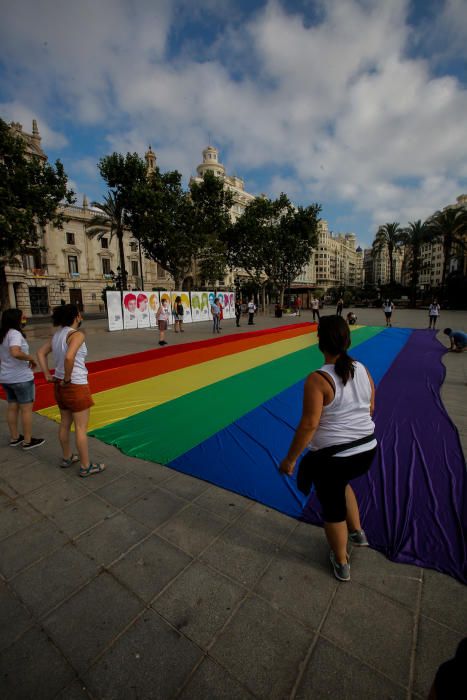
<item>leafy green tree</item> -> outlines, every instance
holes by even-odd
[[[170,273],[174,280],[176,289],[180,287],[184,278],[190,270],[198,245],[193,235],[192,224],[192,205],[188,195],[182,188],[182,175],[176,171],[163,173],[158,168],[138,187],[133,190],[132,199],[126,212],[127,221],[134,235],[140,242],[147,256],[159,264]]]
[[[413,222],[409,222],[408,226],[402,230],[402,241],[406,248],[409,258],[410,284],[412,300],[412,304],[415,305],[419,278],[421,267],[421,259],[420,255],[422,245],[428,241],[429,235],[426,223],[419,220]]]
[[[395,282],[394,263],[394,255],[398,248],[400,248],[403,243],[403,233],[398,221],[380,226],[373,242],[373,251],[377,254],[386,250],[388,255],[390,274],[390,285],[393,286]]]
[[[124,210],[121,202],[113,192],[109,192],[104,198],[102,203],[96,202],[92,202],[92,207],[99,209],[100,213],[95,214],[86,226],[86,232],[89,237],[95,237],[99,240],[108,232],[111,238],[115,235],[118,241],[121,275],[122,290],[126,288],[127,276],[125,264],[123,241],[125,229],[124,220]]]
[[[193,208],[193,226],[198,247],[196,254],[199,262],[199,269],[203,278],[213,283],[224,278],[228,264],[226,241],[232,226],[230,215],[233,199],[231,192],[224,187],[223,180],[208,172],[204,176],[202,182],[193,182],[190,187],[190,197]]]
[[[68,178],[59,159],[53,165],[27,153],[26,146],[21,138],[13,134],[7,123],[0,119],[0,305],[2,309],[8,306],[8,293],[5,268],[6,264],[18,264],[17,258],[27,247],[37,247],[41,245],[42,230],[48,223],[52,223],[60,229],[66,219],[61,204],[71,204],[75,201],[74,194],[67,186]]]
[[[282,304],[285,290],[302,271],[310,259],[313,250],[317,245],[318,239],[317,228],[320,206],[316,204],[305,207],[294,208],[286,196],[281,194],[278,200],[283,207],[276,225],[273,230],[275,235],[272,245],[268,246],[265,252],[265,271],[268,278],[279,290],[281,302]]]
[[[220,238],[225,235],[230,223],[228,212],[231,205],[231,195],[223,191],[223,182],[211,174],[206,174],[202,182],[193,184],[189,192],[182,190],[182,175],[176,171],[162,172],[157,168],[140,186],[134,188],[131,200],[126,211],[126,220],[134,235],[141,243],[148,257],[158,263],[172,275],[176,288],[180,289],[184,279],[191,270],[195,260],[199,261],[201,274],[207,279],[214,281],[223,277],[226,265],[225,243]]]
[[[298,208],[293,207],[287,196],[282,193],[276,200],[260,197],[251,202],[231,230],[228,242],[229,258],[231,265],[243,269],[256,285],[264,290],[267,283],[272,282],[280,292],[280,303],[282,304],[285,290],[303,269],[310,258],[313,249],[317,243],[317,225],[320,208],[318,204]]]
[[[108,186],[109,190],[102,203],[92,203],[101,210],[103,214],[97,214],[90,223],[87,231],[89,235],[102,235],[107,231],[116,236],[118,241],[122,286],[124,290],[127,285],[127,275],[123,241],[128,219],[126,211],[131,207],[135,194],[146,182],[147,167],[145,162],[137,153],[120,154],[115,152],[101,159],[98,164],[99,173]]]
[[[446,284],[446,280],[451,260],[457,257],[463,257],[466,246],[467,236],[467,208],[461,207],[459,208],[448,208],[442,211],[438,211],[429,218],[426,223],[428,234],[433,241],[442,243],[443,248],[444,258],[441,285],[444,290]]]

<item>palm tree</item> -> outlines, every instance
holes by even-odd
[[[403,233],[398,221],[380,226],[373,242],[373,251],[376,253],[380,253],[384,250],[386,250],[388,255],[390,272],[390,284],[393,285],[395,280],[394,269],[394,253],[403,243]]]
[[[412,291],[412,300],[415,305],[416,299],[416,295],[421,265],[420,256],[421,247],[423,243],[427,242],[428,238],[428,234],[426,222],[422,223],[421,219],[414,222],[409,222],[408,227],[402,230],[402,240],[404,245],[408,248],[408,252],[410,256],[410,267],[411,279],[410,284]]]
[[[92,202],[92,207],[99,209],[101,213],[96,214],[89,222],[86,227],[86,232],[89,237],[96,237],[99,241],[106,233],[110,233],[110,239],[115,235],[118,241],[121,275],[121,285],[122,289],[126,289],[127,274],[126,270],[123,244],[124,228],[124,209],[118,199],[117,195],[110,192],[104,197],[103,203],[96,202]]]
[[[433,241],[442,242],[444,257],[441,285],[444,289],[446,282],[446,278],[451,259],[456,257],[459,253],[465,250],[467,233],[467,208],[463,207],[452,207],[434,213],[426,223],[429,234]]]

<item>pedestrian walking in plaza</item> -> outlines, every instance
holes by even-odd
[[[319,301],[316,297],[312,297],[311,302],[311,308],[313,315],[313,321],[315,321],[316,317],[319,323],[320,318],[319,305]]]
[[[240,328],[240,322],[242,311],[242,306],[239,300],[236,300],[235,305],[235,312],[236,326]]]
[[[457,330],[453,330],[449,328],[445,328],[443,332],[450,338],[450,351],[461,353],[467,348],[467,333]]]
[[[33,369],[37,366],[34,358],[29,352],[29,346],[26,340],[23,328],[26,322],[23,312],[19,309],[7,309],[2,315],[0,334],[0,382],[5,390],[7,402],[7,420],[10,436],[10,446],[15,447],[20,446],[26,451],[40,446],[46,441],[42,438],[36,438],[32,436],[32,412],[35,395],[35,387]],[[22,434],[18,431],[19,418],[21,423]]]
[[[167,341],[165,341],[165,334],[168,326],[170,309],[169,308],[167,299],[163,298],[159,307],[156,314],[156,319],[158,324],[159,332],[159,345],[163,346],[167,344]]]
[[[342,297],[341,296],[338,300],[336,310],[336,315],[338,316],[342,316],[343,306],[344,306],[344,302]]]
[[[54,307],[52,318],[53,326],[57,329],[51,339],[44,344],[37,353],[40,366],[47,381],[54,382],[55,398],[60,411],[61,420],[59,430],[59,438],[63,455],[61,467],[66,468],[80,462],[79,476],[86,477],[100,473],[106,468],[104,464],[92,462],[89,457],[88,439],[87,434],[90,409],[94,404],[88,382],[88,371],[85,363],[87,352],[84,333],[79,330],[82,322],[82,316],[77,306],[73,304]],[[55,363],[55,373],[52,378],[48,365],[48,355],[53,352]],[[74,424],[77,455],[72,452],[70,434],[72,424]]]
[[[386,327],[391,327],[392,325],[392,315],[394,307],[393,303],[390,299],[386,299],[383,303],[383,310],[385,315],[386,323]]]
[[[294,306],[296,315],[299,316],[300,316],[301,307],[302,301],[300,297],[298,295],[295,299]]]
[[[334,575],[340,581],[350,581],[350,567],[347,549],[348,541],[357,546],[367,546],[368,542],[361,525],[358,505],[355,494],[349,482],[368,471],[375,455],[377,443],[374,434],[373,412],[375,391],[373,381],[365,366],[351,358],[347,353],[351,340],[349,328],[344,319],[336,316],[326,316],[321,318],[318,330],[319,348],[323,354],[325,362],[321,369],[310,374],[305,383],[302,416],[286,457],[280,465],[280,472],[292,476],[298,458],[307,447],[307,451],[300,462],[297,478],[297,485],[304,493],[308,493],[314,483],[317,496],[321,504],[326,537],[331,548],[330,557]]]
[[[180,330],[180,332],[184,332],[183,328],[184,312],[184,307],[180,296],[177,296],[175,300],[175,305],[173,313],[174,319],[174,330],[177,334]]]
[[[256,306],[252,297],[248,303],[248,325],[255,325],[254,322],[254,315],[256,310]]]
[[[433,300],[429,307],[429,329],[435,329],[436,325],[440,312],[440,307],[436,299]]]
[[[211,305],[211,312],[213,320],[213,333],[220,333],[220,328],[219,324],[220,318],[220,312],[219,299],[216,297]]]

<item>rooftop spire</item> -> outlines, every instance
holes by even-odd
[[[33,119],[32,122],[32,134],[38,141],[41,138],[39,132],[36,119]]]

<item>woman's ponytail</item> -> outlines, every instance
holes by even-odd
[[[350,378],[354,379],[355,370],[354,363],[355,361],[348,355],[346,351],[342,351],[335,363],[335,371],[337,375],[341,378],[344,386]]]
[[[355,369],[354,360],[346,353],[351,344],[351,336],[348,324],[339,316],[333,315],[321,317],[318,328],[319,347],[321,351],[337,358],[335,362],[335,371],[345,386],[349,379],[354,377]]]

